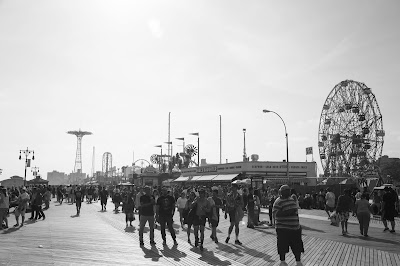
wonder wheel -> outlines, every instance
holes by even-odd
[[[374,94],[365,84],[351,80],[345,80],[336,85],[329,94],[323,106],[320,119],[319,128],[318,143],[321,162],[323,167],[325,176],[339,176],[360,177],[365,176],[367,172],[375,171],[376,166],[376,162],[381,155],[383,146],[385,133],[383,129],[382,116]]]

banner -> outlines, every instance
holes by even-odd
[[[307,147],[306,150],[306,155],[313,154],[313,150],[312,147]]]
[[[31,159],[27,159],[26,165],[27,163],[27,165],[25,166],[30,167]]]

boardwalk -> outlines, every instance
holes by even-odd
[[[266,226],[254,229],[249,229],[242,225],[240,238],[242,246],[235,245],[232,240],[227,245],[224,241],[229,223],[222,217],[219,229],[220,244],[213,243],[210,238],[210,231],[207,227],[203,253],[187,243],[186,232],[175,225],[179,245],[175,247],[167,231],[167,246],[163,246],[160,233],[157,229],[155,233],[157,245],[152,248],[149,243],[148,234],[144,234],[145,246],[140,248],[138,238],[138,225],[136,220],[133,227],[125,228],[125,217],[124,213],[114,214],[111,202],[107,212],[101,212],[101,208],[98,203],[89,204],[83,203],[81,215],[76,218],[74,205],[65,204],[59,205],[53,201],[50,209],[46,211],[47,217],[45,221],[29,222],[22,228],[3,230],[0,234],[0,265],[158,265],[248,265],[279,265],[279,258],[276,252],[276,238],[274,229]],[[350,235],[346,237],[341,236],[339,227],[330,226],[322,211],[301,211],[301,223],[303,227],[303,238],[306,250],[302,260],[304,265],[400,265],[400,241],[399,234],[383,233],[381,224],[377,222],[372,223],[368,240],[357,234],[358,229],[356,224],[350,224],[349,230]],[[293,254],[289,254],[286,260],[289,265],[295,265]],[[10,215],[10,225],[14,225],[14,216]],[[267,219],[267,215],[263,214],[260,219]],[[192,243],[194,238],[192,234]]]

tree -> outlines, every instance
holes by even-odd
[[[400,181],[400,161],[398,160],[394,160],[396,161],[389,162],[382,165],[381,164],[382,176],[383,178],[390,177],[391,180],[390,181],[394,183],[396,182],[399,183]]]

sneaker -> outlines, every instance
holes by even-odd
[[[391,233],[395,233],[395,230],[390,230]]]
[[[230,239],[230,237],[227,237],[225,241],[225,243],[228,243]]]
[[[189,237],[187,241],[191,246],[191,241]]]
[[[214,239],[213,235],[212,234],[210,237],[213,241]]]
[[[235,240],[235,244],[239,245],[243,245],[242,244],[239,240]]]
[[[156,242],[154,241],[150,241],[150,245],[156,245]]]
[[[15,228],[19,226],[19,224],[15,224],[13,227]]]
[[[21,223],[20,227],[23,227],[24,225],[25,224]]]
[[[388,231],[390,229],[388,228],[384,228],[383,232],[384,231]]]
[[[366,233],[364,236],[365,237],[369,237]]]
[[[214,240],[216,244],[220,243],[218,242],[218,238],[216,236]]]

